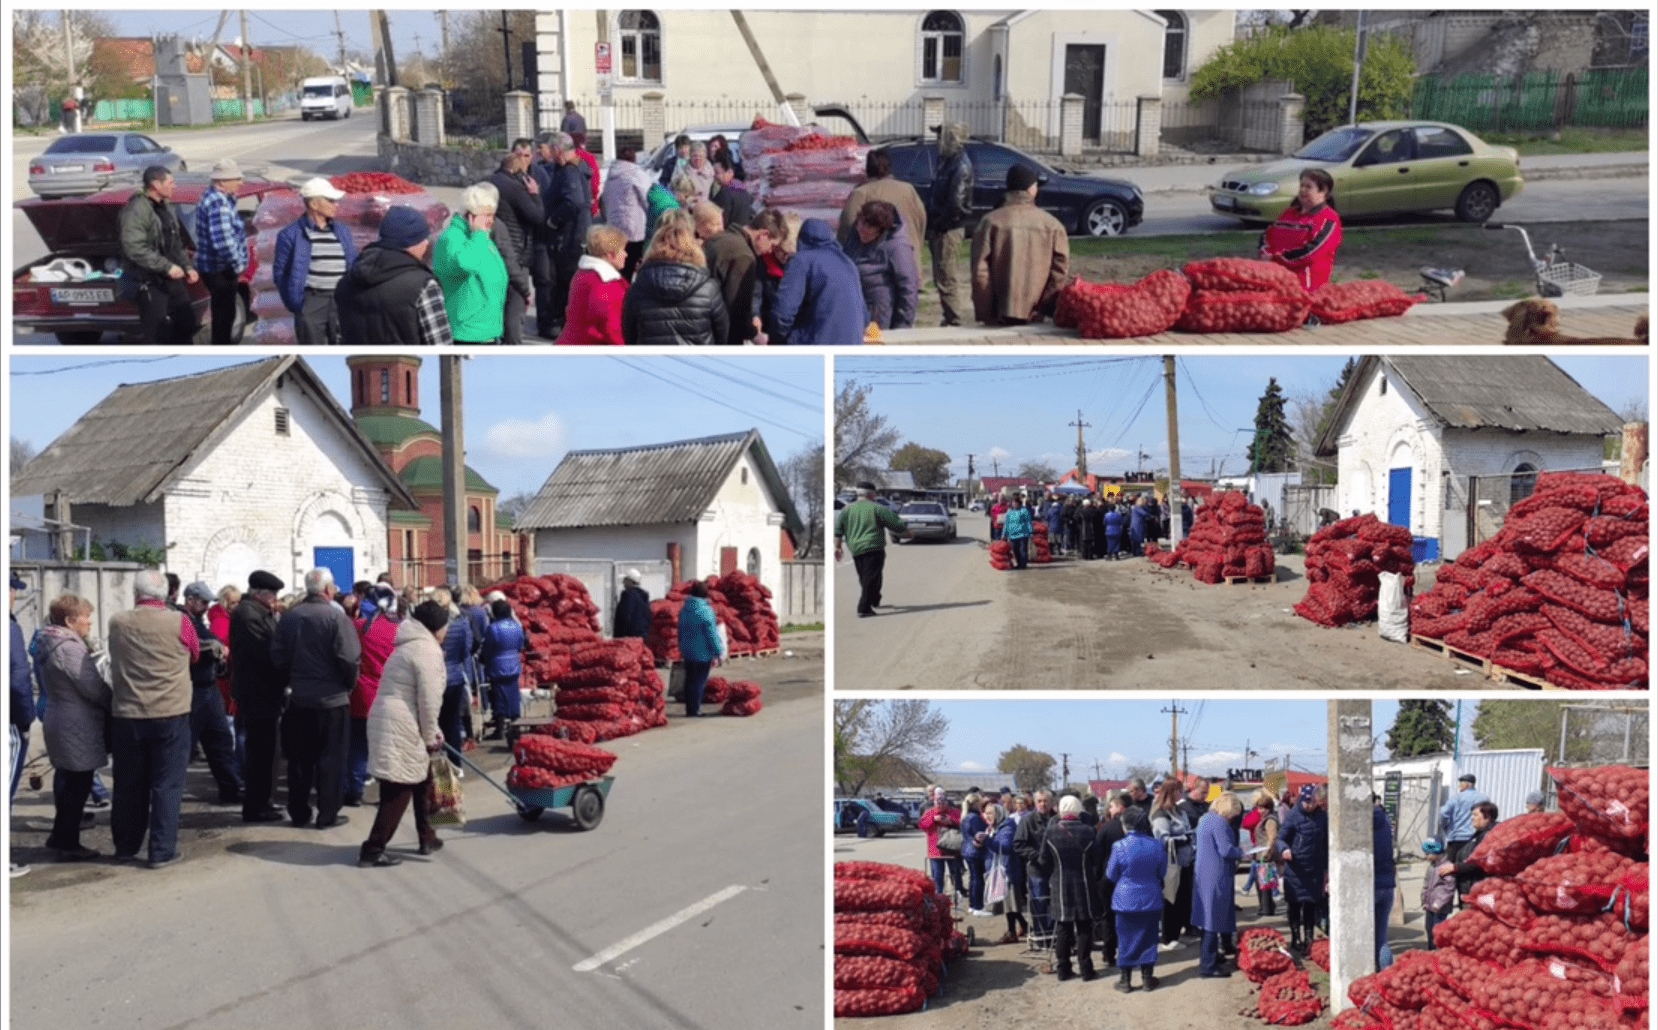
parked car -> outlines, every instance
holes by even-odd
[[[64,135],[52,141],[43,153],[29,163],[28,178],[30,189],[42,199],[91,194],[120,185],[140,183],[143,170],[152,165],[162,165],[177,174],[187,171],[186,163],[178,153],[139,132],[96,132]]]
[[[48,255],[35,265],[14,272],[14,327],[17,332],[51,332],[65,345],[99,344],[107,332],[135,336],[139,326],[138,308],[120,294],[119,213],[136,188],[123,187],[80,198],[23,201],[18,204],[46,244]],[[287,184],[249,177],[237,191],[239,213],[249,224],[250,263],[240,280],[241,299],[231,341],[238,342],[252,317],[253,299],[250,283],[260,267],[252,226],[258,208],[275,198],[296,194]],[[173,197],[191,251],[195,206],[211,185],[205,176],[178,176]],[[59,258],[78,258],[87,262],[95,276],[74,281],[34,281],[31,270]],[[201,324],[196,343],[211,342],[209,293],[201,282],[187,286]]]
[[[1141,223],[1145,203],[1140,188],[1130,181],[1073,174],[1045,163],[1008,144],[974,139],[965,144],[974,169],[973,216],[967,230],[970,235],[979,218],[1000,206],[1006,194],[1006,177],[1013,164],[1024,165],[1036,175],[1039,186],[1036,205],[1054,216],[1074,235],[1117,236]],[[889,157],[894,176],[912,184],[925,200],[929,195],[939,164],[937,140],[916,140],[889,144],[881,148]]]
[[[1210,195],[1213,211],[1249,222],[1269,222],[1277,218],[1297,195],[1300,171],[1312,167],[1324,168],[1333,177],[1335,204],[1344,219],[1450,208],[1465,222],[1484,222],[1524,188],[1516,149],[1487,144],[1465,129],[1448,123],[1417,121],[1378,121],[1340,127],[1325,133],[1285,160],[1228,170]]]
[[[890,831],[899,831],[906,828],[902,816],[883,810],[870,801],[857,798],[849,799],[835,799],[833,833],[856,832],[860,816],[866,816],[870,832],[878,838]]]
[[[353,107],[353,97],[346,79],[340,76],[309,77],[302,81],[300,105],[302,120],[308,121],[314,118],[327,118],[333,120],[350,117]]]
[[[666,162],[674,152],[674,142],[678,135],[685,135],[695,142],[706,142],[717,135],[724,135],[735,151],[741,134],[750,130],[753,124],[752,120],[744,122],[727,122],[688,126],[666,137],[643,166],[653,173],[659,173]],[[871,142],[864,129],[850,111],[838,105],[823,105],[814,108],[813,123],[832,135],[843,135],[855,137],[860,145],[867,146]],[[772,112],[763,112],[768,117]]]
[[[956,539],[957,529],[955,520],[943,504],[936,502],[912,502],[904,504],[897,513],[916,539],[931,538],[949,541]]]
[[[968,506],[969,511],[975,513],[984,513],[986,510],[986,505],[984,501],[980,500],[973,500]]]
[[[921,806],[919,801],[913,801],[907,802],[879,796],[872,800],[876,806],[884,811],[901,816],[904,820],[904,828],[908,829],[918,825],[921,812]]]

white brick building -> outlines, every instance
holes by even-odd
[[[628,449],[569,452],[516,522],[517,531],[533,533],[536,559],[603,559],[617,562],[666,560],[677,565],[673,579],[704,578],[736,569],[756,576],[775,594],[782,592],[782,561],[794,557],[785,535],[804,530],[758,430]]]
[[[1365,356],[1351,377],[1315,450],[1320,457],[1336,456],[1338,468],[1337,508],[1343,516],[1371,512],[1391,523],[1409,526],[1413,535],[1439,541],[1441,558],[1452,559],[1473,539],[1482,539],[1498,528],[1509,504],[1530,494],[1537,471],[1601,470],[1606,437],[1620,432],[1620,418],[1546,357]]]
[[[164,551],[164,569],[187,581],[245,587],[248,573],[262,567],[296,586],[306,570],[324,564],[345,584],[386,571],[388,509],[414,507],[414,500],[302,358],[289,355],[198,375],[119,387],[25,467],[12,483],[13,497],[45,495],[48,513],[92,530],[93,540],[107,549],[116,544]]]

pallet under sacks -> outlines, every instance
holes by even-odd
[[[1317,531],[1306,544],[1305,565],[1309,588],[1305,598],[1293,607],[1298,615],[1322,626],[1337,627],[1374,617],[1378,609],[1381,572],[1402,575],[1407,604],[1414,590],[1415,572],[1412,535],[1408,529],[1380,521],[1373,513],[1340,520]]]
[[[938,893],[931,879],[917,870],[871,862],[840,862],[835,867],[835,1016],[850,1018],[909,1013],[925,1008],[928,998],[939,993],[949,960],[966,955],[969,941],[956,929],[950,903]]]
[[[1276,573],[1276,555],[1266,540],[1264,511],[1238,491],[1227,491],[1215,495],[1198,509],[1191,531],[1172,551],[1165,551],[1148,541],[1145,547],[1146,557],[1166,570],[1180,563],[1192,567],[1195,580],[1212,584],[1249,580],[1272,579]]]
[[[1499,533],[1440,568],[1434,587],[1411,604],[1412,644],[1477,666],[1491,678],[1579,690],[1638,689],[1648,685],[1649,581],[1649,513],[1647,492],[1614,476],[1579,473],[1542,473],[1532,496],[1511,508]]]

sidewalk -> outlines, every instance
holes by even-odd
[[[1529,182],[1564,179],[1643,177],[1648,174],[1649,156],[1645,151],[1521,157],[1520,164],[1522,176]],[[1238,163],[1225,157],[1217,157],[1213,163],[1202,165],[1128,165],[1092,170],[1086,173],[1091,177],[1127,179],[1137,184],[1144,193],[1205,193],[1218,182],[1222,174]]]

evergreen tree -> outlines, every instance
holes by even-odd
[[[1451,718],[1451,702],[1442,700],[1420,699],[1402,701],[1393,727],[1389,730],[1386,742],[1391,758],[1400,759],[1441,752],[1448,752],[1454,749],[1456,729]]]
[[[1283,472],[1288,470],[1294,453],[1293,433],[1286,415],[1286,404],[1282,389],[1273,376],[1259,402],[1255,420],[1255,437],[1249,446],[1247,454],[1253,472]]]

